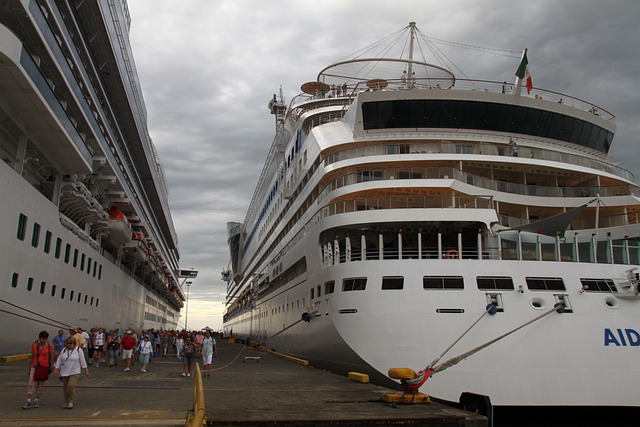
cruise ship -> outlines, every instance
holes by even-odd
[[[60,1],[46,0],[18,0],[0,3],[0,155],[0,189],[4,202],[0,207],[0,270],[2,277],[0,292],[0,354],[26,353],[42,329],[57,335],[57,329],[103,327],[110,329],[176,329],[185,297],[180,287],[179,254],[176,234],[169,209],[167,186],[160,161],[147,127],[147,114],[129,40],[130,17],[125,0]]]
[[[420,391],[440,400],[464,404],[464,398],[497,407],[595,406],[608,407],[638,407],[637,386],[640,382],[640,298],[638,290],[640,198],[633,175],[608,154],[616,128],[615,117],[604,108],[566,94],[534,87],[526,72],[526,50],[512,69],[518,73],[513,82],[459,79],[446,67],[414,58],[424,36],[412,22],[405,29],[407,57],[387,58],[360,56],[328,65],[287,104],[280,90],[267,105],[275,119],[275,136],[243,222],[228,223],[229,267],[222,272],[227,284],[224,332],[338,373],[361,372],[375,382],[408,391],[420,379]],[[413,372],[409,378],[392,374],[398,372]]]

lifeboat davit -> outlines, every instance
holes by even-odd
[[[116,246],[120,246],[131,241],[132,235],[132,231],[126,216],[116,207],[111,207],[108,212],[109,217],[108,224],[110,239]]]

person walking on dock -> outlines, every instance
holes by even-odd
[[[117,366],[117,361],[118,355],[120,348],[121,341],[115,330],[111,330],[109,336],[107,340],[108,356],[108,366],[110,367]]]
[[[133,350],[136,346],[136,342],[131,330],[127,330],[124,337],[122,339],[122,358],[125,364],[124,372],[130,372],[131,361]]]
[[[64,348],[66,339],[64,335],[64,330],[60,329],[57,335],[52,339],[52,343],[54,348],[54,364],[57,359],[60,353]],[[53,363],[51,366],[53,367]]]
[[[82,369],[84,369],[85,375],[88,379],[89,373],[86,361],[84,357],[84,352],[78,346],[75,337],[68,337],[66,343],[66,347],[61,353],[55,365],[54,376],[61,376],[63,392],[65,401],[63,409],[73,409],[74,403],[76,386],[80,376]]]
[[[49,334],[46,330],[39,333],[38,340],[32,345],[31,352],[31,356],[29,366],[29,379],[27,391],[27,400],[22,409],[39,408],[39,399],[43,392],[45,383],[48,379],[49,374],[53,365],[54,352],[53,347],[48,341]]]
[[[209,378],[210,374],[213,357],[217,356],[217,352],[216,343],[215,339],[211,336],[211,332],[207,330],[201,344],[201,352],[203,364],[203,376]]]
[[[150,360],[151,354],[153,351],[153,346],[150,341],[150,335],[145,335],[143,340],[140,343],[138,347],[139,353],[139,360],[142,365],[141,372],[146,373],[146,367]]]
[[[191,338],[187,336],[185,343],[182,353],[183,369],[182,376],[191,377],[191,369],[193,361],[196,356],[196,347]]]
[[[176,338],[175,339],[175,344],[177,356],[177,358],[181,359],[181,355],[183,347],[184,347],[184,340],[181,334],[177,334]]]
[[[105,345],[106,338],[104,328],[99,328],[94,337],[94,343],[93,341],[94,349],[94,357],[95,367],[99,367],[99,362],[103,361]]]
[[[160,344],[162,352],[162,357],[167,357],[167,354],[169,345],[170,337],[167,331],[162,331],[160,334]]]

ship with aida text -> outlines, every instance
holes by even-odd
[[[360,56],[328,65],[289,102],[276,94],[268,105],[276,124],[275,136],[244,221],[227,224],[231,261],[222,278],[228,282],[224,332],[336,372],[366,374],[375,382],[453,402],[484,402],[496,406],[577,406],[638,407],[637,386],[640,382],[640,296],[638,292],[640,198],[634,176],[609,155],[616,127],[614,116],[602,107],[561,93],[532,87],[524,50],[513,82],[459,79],[446,67],[416,59],[427,39],[412,22],[404,31],[408,55],[396,58]]]
[[[64,1],[40,0],[3,1],[0,7],[0,155],[0,189],[4,202],[0,208],[0,270],[3,276],[0,291],[0,354],[25,353],[43,328],[55,334],[58,328],[100,326],[109,329],[176,329],[184,297],[179,281],[177,238],[169,209],[167,187],[160,162],[147,128],[147,115],[129,41],[130,18],[126,0]]]

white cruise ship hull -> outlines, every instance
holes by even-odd
[[[515,283],[525,283],[526,276],[538,276],[542,270],[546,276],[563,277],[566,283],[576,283],[574,289],[565,291],[573,312],[553,313],[492,344],[427,380],[421,391],[433,397],[457,403],[462,393],[467,392],[490,397],[492,404],[500,406],[638,406],[634,393],[620,393],[620,389],[631,389],[640,379],[640,369],[633,369],[640,345],[640,328],[637,310],[640,299],[615,298],[608,294],[581,293],[581,277],[622,277],[625,267],[588,263],[526,262],[461,259],[358,261],[336,265],[311,277],[288,284],[277,296],[256,301],[253,319],[247,314],[226,325],[226,332],[263,342],[267,348],[309,360],[316,366],[344,374],[352,371],[370,374],[374,381],[390,386],[396,384],[387,375],[389,368],[408,367],[418,372],[439,356],[482,316],[478,322],[440,361],[445,361],[484,344],[527,323],[552,309],[556,301],[553,293],[515,290],[501,293],[504,312],[483,315],[488,302],[487,293],[477,290],[423,290],[422,282],[423,275],[461,275],[466,283],[474,283],[477,276],[512,276]],[[338,292],[318,298],[307,308],[315,313],[310,322],[300,322],[300,310],[291,307],[298,301],[308,301],[309,284],[354,277],[367,277],[369,283],[382,283],[382,276],[404,276],[406,286],[401,290],[382,290],[378,287],[355,292]],[[299,254],[302,247],[312,259],[318,235],[310,233],[293,252]],[[259,313],[281,310],[280,314],[263,319]],[[287,332],[279,332],[295,323]]]
[[[4,272],[5,285],[0,288],[4,321],[0,323],[0,333],[4,337],[0,345],[0,355],[24,353],[42,330],[55,334],[59,328],[66,331],[70,327],[81,327],[87,331],[97,325],[108,325],[112,328],[140,330],[150,328],[164,329],[177,327],[178,311],[161,302],[160,297],[104,256],[86,241],[61,225],[57,208],[4,163],[0,161],[0,180],[4,199],[12,202],[0,204],[0,229],[3,237],[0,241],[0,271]],[[23,242],[16,237],[20,213],[28,218],[27,233]],[[64,249],[67,244],[79,253],[76,267],[73,266],[73,251],[68,264],[64,260]],[[39,224],[41,232],[38,248],[32,245],[33,223]],[[44,242],[46,232],[51,232],[52,239],[49,253],[45,253]],[[59,258],[55,257],[55,241],[61,239],[62,248]],[[83,256],[86,264],[81,271],[80,263]],[[150,314],[157,316],[155,321],[148,320]],[[97,268],[95,276],[93,272],[94,264]],[[87,271],[89,261],[92,269]]]

